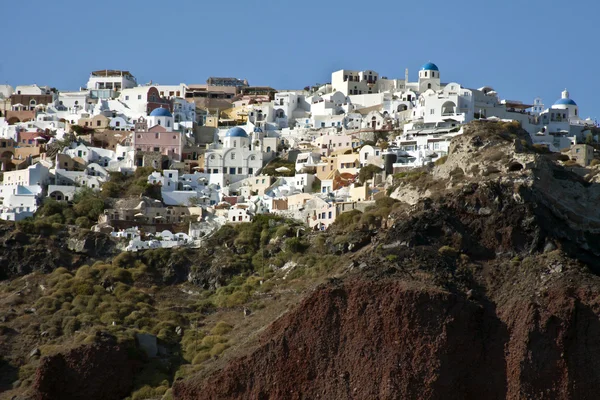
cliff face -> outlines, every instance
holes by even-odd
[[[389,398],[433,398],[444,393],[453,393],[461,399],[468,393],[477,393],[486,398],[501,398],[503,390],[502,340],[507,333],[495,316],[465,298],[431,288],[410,287],[399,281],[387,280],[378,282],[353,281],[320,289],[299,306],[297,311],[285,317],[272,327],[261,349],[250,357],[239,360],[208,381],[175,386],[174,396],[181,399],[276,398],[300,399],[305,398],[344,399]]]
[[[404,190],[426,196],[407,210],[390,215],[384,228],[374,235],[372,244],[363,249],[348,274],[310,294],[296,309],[276,322],[263,334],[260,349],[208,377],[176,382],[173,393],[176,399],[278,398],[369,399],[594,399],[600,389],[600,359],[594,356],[600,351],[600,278],[594,274],[600,272],[599,211],[591,206],[600,196],[600,185],[586,182],[550,159],[533,152],[523,133],[492,132],[477,126],[455,140],[446,164],[435,167],[426,178],[414,179],[398,188],[395,196],[401,199]]]
[[[361,280],[331,285],[318,291],[300,305],[296,311],[278,321],[265,336],[263,346],[251,356],[238,360],[219,373],[204,381],[193,381],[175,384],[174,393],[176,399],[228,399],[232,398],[287,399],[319,398],[328,399],[404,398],[417,399],[594,399],[600,378],[599,361],[594,356],[600,348],[598,305],[589,303],[596,293],[565,293],[562,289],[552,290],[543,304],[536,304],[522,298],[498,309],[491,303],[474,301],[463,296],[428,287],[416,287],[394,280],[385,279],[376,282]]]

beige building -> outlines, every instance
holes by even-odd
[[[337,155],[337,168],[340,173],[344,173],[357,174],[360,168],[359,154],[353,153],[351,154]]]
[[[583,166],[589,166],[591,162],[594,158],[594,149],[592,146],[585,144],[578,144],[571,146],[570,154],[571,160],[575,160],[579,164]]]
[[[90,118],[81,118],[78,123],[81,126],[91,128],[98,131],[102,131],[109,128],[110,118],[107,117],[101,114],[100,114]]]

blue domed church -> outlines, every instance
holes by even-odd
[[[250,135],[241,127],[237,126],[229,129],[225,134],[220,141],[215,142],[205,154],[205,172],[212,174],[220,174],[227,175],[226,181],[232,183],[244,179],[257,173],[262,168],[264,157],[260,144],[260,137],[254,132]]]

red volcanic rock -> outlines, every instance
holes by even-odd
[[[39,400],[63,399],[68,400],[97,400],[121,399],[127,397],[133,388],[134,366],[133,362],[129,359],[127,349],[121,345],[101,343],[92,345],[85,345],[66,352],[42,358],[36,373],[33,389],[34,393],[32,397]]]
[[[192,379],[174,384],[174,397],[179,400],[248,398],[253,399],[559,399],[593,399],[600,388],[600,326],[596,294],[572,293],[562,289],[552,289],[543,305],[517,298],[500,310],[492,303],[471,301],[462,295],[430,287],[419,287],[397,280],[385,279],[380,281],[358,280],[322,288],[309,297],[295,310],[274,323],[263,337],[261,347],[251,355],[237,360],[205,379]]]

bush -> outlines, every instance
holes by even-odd
[[[233,326],[225,322],[221,321],[219,321],[211,331],[211,335],[224,335],[229,333],[233,328]]]
[[[290,252],[293,253],[301,253],[305,251],[308,246],[309,245],[299,238],[293,237],[295,238],[290,238],[285,241],[284,246],[285,250]]]
[[[548,147],[548,145],[540,144],[534,144],[532,147],[534,151],[535,152],[539,154],[547,154],[551,153],[551,152]]]
[[[88,217],[84,216],[80,217],[79,217],[75,220],[75,224],[81,228],[85,228],[87,229],[91,228],[92,224]]]
[[[456,249],[450,246],[443,246],[438,249],[438,253],[443,256],[452,257],[457,257],[459,253]]]
[[[217,343],[210,351],[210,355],[213,357],[220,355],[221,353],[229,347],[226,343]]]
[[[201,346],[205,348],[206,349],[210,349],[219,343],[223,343],[227,342],[227,339],[219,335],[211,335],[204,337],[201,342]]]
[[[374,175],[383,171],[383,169],[374,165],[370,164],[361,168],[360,169],[358,176],[358,181],[362,184],[366,181],[373,178]]]
[[[192,364],[199,364],[211,358],[210,351],[203,350],[205,351],[198,352],[192,361]]]
[[[444,156],[439,158],[434,162],[434,165],[439,166],[439,165],[443,165],[447,160],[448,156]]]
[[[133,268],[135,267],[135,263],[137,259],[135,255],[133,253],[129,252],[123,252],[118,255],[112,260],[112,265],[115,267],[125,269],[129,268]]]

